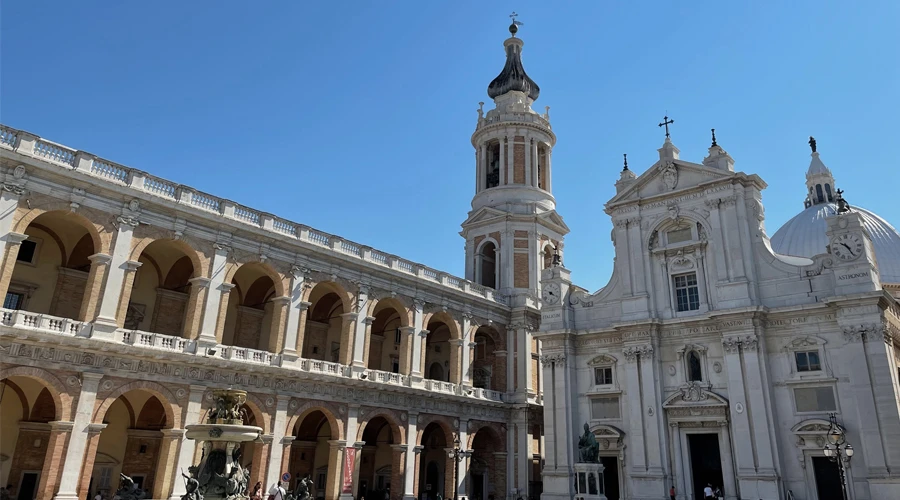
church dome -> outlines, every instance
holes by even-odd
[[[524,44],[521,39],[515,37],[517,27],[515,23],[509,27],[512,36],[504,42],[506,54],[506,63],[500,74],[488,86],[488,96],[493,99],[512,91],[524,92],[533,101],[538,98],[540,91],[539,87],[525,72],[521,58],[521,51]]]
[[[772,248],[777,254],[805,257],[826,253],[826,248],[829,243],[826,236],[827,224],[825,218],[837,215],[837,205],[833,203],[821,203],[810,206],[788,221],[771,237]],[[866,209],[853,206],[852,210],[860,214],[864,226],[871,237],[879,271],[881,283],[900,283],[900,233],[881,217]]]

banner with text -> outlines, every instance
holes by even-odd
[[[356,449],[348,446],[345,450],[345,455],[342,488],[342,494],[352,494],[352,485],[353,487],[352,479],[355,467]]]

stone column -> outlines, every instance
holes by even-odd
[[[651,414],[645,411],[646,407],[659,409],[663,406],[657,390],[657,382],[659,378],[656,372],[656,362],[654,358],[654,350],[652,344],[644,344],[638,347],[639,366],[641,373],[641,405],[638,410],[642,413],[644,425],[644,437],[646,441],[647,455],[647,473],[662,482],[667,468],[664,455],[666,448],[666,436],[661,415],[656,410]]]
[[[544,492],[541,498],[562,500],[574,498],[574,490],[572,465],[575,461],[576,452],[574,447],[577,442],[577,433],[573,428],[574,414],[576,406],[572,399],[577,396],[573,379],[573,367],[568,366],[566,352],[553,352],[549,353],[545,352],[541,360],[546,378],[544,409],[544,424],[555,438],[546,442],[545,457],[545,465],[542,472]],[[509,450],[513,445],[513,438],[509,438]],[[512,476],[507,481],[512,484]]]
[[[424,362],[423,353],[423,344],[428,332],[425,330],[424,319],[424,308],[425,302],[420,299],[415,299],[413,309],[413,326],[417,335],[413,336],[412,340],[411,355],[411,370],[410,374],[412,384],[417,384],[422,381],[423,377],[422,366]]]
[[[29,237],[25,234],[8,232],[1,240],[5,253],[2,266],[0,269],[0,292],[4,298],[8,290],[9,286],[16,262],[21,243]],[[3,218],[0,218],[0,222],[2,222]]]
[[[514,334],[517,342],[516,356],[517,370],[517,383],[516,392],[524,397],[519,400],[523,401],[533,398],[535,394],[532,377],[533,372],[532,361],[532,345],[533,333],[528,325],[522,325],[520,328],[516,329]]]
[[[102,374],[89,372],[84,372],[82,376],[82,384],[80,393],[78,397],[72,431],[66,450],[65,459],[62,465],[62,472],[59,491],[54,498],[58,500],[79,500],[78,490],[81,468],[84,460],[90,429],[91,421],[96,401],[97,391]]]
[[[499,185],[502,186],[507,184],[507,137],[504,135],[499,138],[500,148],[500,162],[499,166],[500,172]]]
[[[184,414],[183,425],[186,426],[200,423],[202,416],[202,402],[206,387],[199,385],[191,385],[188,400]],[[182,470],[186,472],[191,465],[197,465],[192,463],[194,457],[196,446],[196,441],[182,438],[178,452],[177,457],[174,461],[177,463],[176,473],[179,477]],[[175,479],[169,500],[180,500],[181,496],[186,493],[184,482]]]
[[[280,464],[272,463],[269,464],[269,473],[273,468],[277,469],[277,476],[280,478],[282,472],[289,472],[291,462],[292,450],[293,446],[296,441],[296,436],[286,436],[281,440],[282,446],[282,456]]]
[[[141,262],[128,260],[124,263],[125,271],[123,279],[122,294],[116,313],[116,319],[118,327],[122,328],[124,324],[136,274],[137,270],[142,266]]]
[[[1,269],[6,270],[5,263],[9,260],[6,256],[11,255],[13,264],[16,260],[18,248],[13,251],[8,250],[11,244],[19,245],[24,238],[16,242],[21,233],[9,233],[11,231],[17,210],[20,196],[26,193],[24,189],[19,187],[18,189],[4,189],[0,188],[0,237],[0,256],[3,256],[4,265]],[[3,284],[2,292],[4,297],[8,283],[8,279],[3,282],[6,273],[4,272],[0,279]],[[12,184],[4,183],[4,188],[8,185]]]
[[[468,441],[468,420],[460,417],[459,422],[459,433],[458,437],[460,444],[460,448],[462,456],[460,461],[456,462],[457,496],[457,500],[468,500],[467,477],[468,468],[467,465],[467,456],[472,452],[466,449]]]
[[[339,315],[342,318],[339,357],[339,363],[343,365],[352,365],[354,349],[354,325],[357,321],[358,314],[354,312],[350,312]]]
[[[676,496],[679,500],[687,498],[687,492],[686,473],[683,464],[683,453],[681,443],[681,433],[677,422],[669,422],[671,433],[670,439],[673,445],[674,465],[673,478],[671,482],[676,486]]]
[[[336,500],[340,497],[343,466],[343,455],[346,445],[346,441],[340,440],[329,440],[329,456],[326,480],[325,496],[325,500]]]
[[[396,444],[391,445],[392,451],[391,486],[390,500],[400,500],[403,498],[404,486],[404,460],[408,447],[406,444]]]
[[[507,328],[506,363],[507,386],[506,390],[510,395],[516,391],[515,366],[515,355],[516,349],[515,340],[515,331]]]
[[[272,298],[273,306],[271,320],[271,325],[269,333],[269,340],[267,350],[273,353],[280,353],[284,347],[287,315],[290,301],[290,297],[286,296]]]
[[[183,337],[188,339],[195,340],[199,338],[203,311],[203,306],[205,303],[208,295],[210,280],[204,277],[196,277],[189,280],[191,286],[188,301],[186,307],[186,315],[183,330]]]
[[[136,219],[129,217],[121,216],[117,218],[118,228],[112,247],[110,264],[106,277],[106,281],[99,304],[99,313],[95,321],[93,335],[102,338],[112,338],[115,331],[119,327],[116,316],[119,309],[119,302],[122,297],[125,276],[128,268],[132,267],[127,264],[129,259],[133,232],[138,223]]]
[[[461,352],[461,383],[464,389],[470,389],[472,386],[472,364],[473,358],[471,350],[474,345],[474,335],[470,333],[472,315],[468,313],[462,314],[461,331],[461,338],[459,344]]]
[[[516,486],[523,498],[527,498],[529,489],[529,476],[531,472],[533,456],[531,448],[531,441],[528,429],[528,407],[523,405],[516,410],[514,414],[515,432],[518,444],[517,449],[517,477]]]
[[[411,360],[412,356],[412,347],[415,342],[414,337],[417,328],[409,326],[411,327],[401,327],[401,340],[399,358],[399,372],[403,375],[410,375],[412,364]]]
[[[493,467],[488,468],[490,478],[492,473],[494,480],[492,483],[496,490],[498,499],[510,498],[512,486],[507,476],[506,468],[508,452],[494,452],[494,462]]]
[[[416,500],[415,487],[416,459],[417,452],[415,450],[417,443],[417,421],[418,413],[409,411],[408,414],[407,430],[406,459],[404,475],[403,500]]]
[[[89,322],[94,321],[99,313],[99,303],[105,280],[108,273],[111,260],[111,256],[103,253],[97,253],[88,257],[91,262],[90,270],[86,281],[84,293],[79,315],[80,320]]]
[[[92,423],[87,426],[87,437],[84,457],[83,461],[80,465],[81,471],[77,493],[77,498],[88,498],[89,492],[90,482],[96,457],[96,452],[99,444],[100,434],[107,426],[107,424],[98,424]],[[57,498],[60,496],[58,492]]]
[[[743,338],[741,347],[746,378],[746,393],[748,400],[747,408],[753,431],[753,437],[757,458],[757,475],[762,476],[759,483],[770,482],[768,491],[759,491],[760,496],[778,495],[775,461],[772,430],[777,427],[770,417],[767,408],[768,395],[764,393],[765,389],[761,374],[763,369],[758,350],[765,347],[759,345],[756,335],[750,335]],[[871,461],[866,464],[871,466]]]
[[[352,363],[354,375],[360,373],[366,369],[366,347],[367,333],[369,333],[369,326],[374,319],[369,319],[368,315],[369,297],[369,293],[368,288],[360,285],[357,297],[357,303],[358,311],[356,312],[353,344]]]
[[[179,445],[184,439],[185,429],[165,429],[161,431],[163,436],[160,444],[153,488],[153,494],[152,498],[158,499],[169,498],[175,483],[179,482],[183,483],[181,475],[176,467],[178,455]]]
[[[56,491],[59,481],[59,476],[63,461],[66,442],[69,437],[74,426],[74,422],[62,421],[54,421],[49,423],[50,427],[47,450],[40,477],[40,482],[37,489],[37,498],[42,500],[47,499],[51,499]]]
[[[303,269],[296,266],[291,269],[292,276],[290,294],[290,303],[288,309],[284,346],[282,352],[281,351],[283,363],[289,363],[294,361],[300,357],[300,351],[302,346],[298,345],[298,337],[301,324],[301,314],[312,304],[303,301],[303,296],[307,286],[306,275]]]
[[[516,480],[515,455],[515,423],[509,426],[507,433],[507,448],[508,452],[504,454],[505,458],[506,481],[507,489],[505,493],[506,497],[511,499],[515,499]]]
[[[283,446],[287,430],[287,410],[290,397],[280,393],[277,397],[275,417],[272,425],[273,435],[273,443],[269,460],[269,469],[266,478],[265,485],[272,485],[279,481],[281,473],[280,466],[284,453],[285,446]],[[289,437],[288,446],[293,439],[293,435]]]
[[[633,450],[629,455],[631,459],[632,473],[645,473],[648,467],[647,462],[643,420],[643,403],[641,397],[641,389],[638,360],[639,352],[634,346],[624,348],[625,366],[625,383],[626,389],[625,396],[627,400],[625,406],[628,410],[627,418],[632,424],[630,428],[630,437],[629,449]]]
[[[228,254],[230,247],[216,242],[214,246],[215,251],[211,263],[209,289],[203,309],[203,317],[198,338],[200,344],[207,346],[214,345],[221,341],[225,320],[223,312],[227,308],[228,294],[233,286],[224,282]],[[225,304],[225,308],[219,306]]]
[[[253,466],[251,472],[250,489],[258,482],[263,483],[264,494],[267,494],[269,485],[265,484],[267,472],[270,465],[268,461],[270,455],[274,437],[270,434],[261,436],[263,443],[254,443],[252,462]]]

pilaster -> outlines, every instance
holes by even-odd
[[[118,230],[115,237],[111,254],[111,259],[99,305],[99,314],[95,320],[94,335],[103,338],[112,338],[115,331],[119,327],[116,316],[124,287],[125,277],[128,268],[132,267],[127,264],[130,254],[132,237],[134,229],[139,223],[134,217],[121,216],[117,219],[118,225]]]
[[[405,468],[404,475],[403,500],[416,500],[415,488],[416,457],[421,450],[416,450],[417,428],[417,424],[418,412],[408,412],[407,427],[407,447]]]
[[[218,243],[214,245],[214,253],[211,264],[209,287],[200,330],[199,341],[202,345],[216,345],[217,341],[217,325],[220,321],[220,302],[224,300],[227,306],[228,294],[233,285],[224,283],[228,253],[231,248],[223,244]],[[224,316],[221,321],[224,330]]]
[[[280,466],[284,453],[285,448],[284,443],[286,433],[288,404],[290,399],[289,395],[279,394],[276,399],[276,409],[274,419],[272,426],[273,434],[273,444],[271,447],[269,461],[269,468],[266,478],[265,485],[273,485],[280,480]],[[293,441],[293,436],[288,442]]]
[[[205,386],[197,385],[191,385],[186,410],[184,414],[184,426],[199,424],[202,417],[202,401],[206,388]],[[187,471],[192,464],[196,447],[196,441],[185,439],[182,437],[176,460],[178,471]],[[168,496],[169,500],[179,500],[186,492],[184,482],[176,480],[173,484],[171,495]]]
[[[63,466],[59,491],[53,500],[79,500],[78,488],[81,470],[89,434],[91,430],[91,421],[96,401],[97,391],[102,374],[89,372],[83,372],[81,382],[81,390],[77,399],[73,428],[66,451],[66,456]]]

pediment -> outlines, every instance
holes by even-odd
[[[490,222],[496,219],[506,217],[508,213],[489,207],[484,207],[470,214],[468,218],[462,224],[463,226],[474,225],[481,223]]]
[[[696,407],[728,407],[728,400],[725,398],[705,388],[696,382],[684,387],[677,392],[667,398],[662,406],[667,409],[687,408]]]
[[[623,191],[611,199],[607,204],[610,205],[625,201],[638,200],[673,193],[715,181],[732,177],[736,173],[680,160],[661,160],[648,169]]]
[[[544,222],[544,224],[558,233],[563,235],[567,234],[570,230],[560,215],[555,211],[546,212],[538,215],[538,219]]]
[[[602,366],[616,364],[617,360],[614,356],[607,354],[600,354],[589,361],[588,364],[590,366]]]
[[[795,425],[791,430],[792,433],[801,435],[820,434],[824,435],[829,429],[831,425],[829,421],[824,419],[815,418],[805,420]]]

